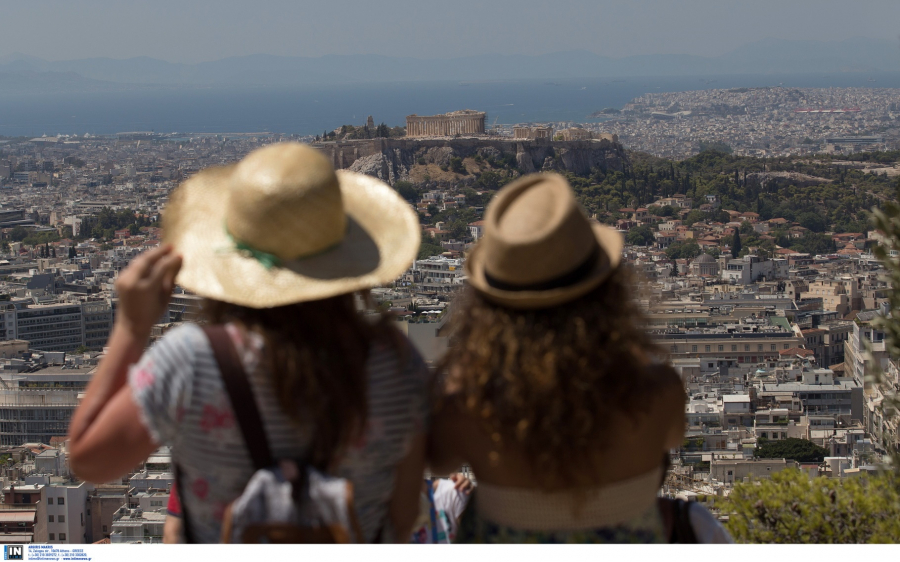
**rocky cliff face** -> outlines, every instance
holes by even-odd
[[[494,139],[377,139],[315,144],[330,158],[337,169],[346,169],[374,176],[391,183],[401,180],[408,180],[410,171],[415,165],[428,164],[449,165],[451,158],[455,157],[464,159],[478,155],[485,159],[491,158],[498,159],[514,155],[517,167],[524,173],[544,171],[572,172],[580,175],[589,173],[594,168],[605,170],[623,170],[626,164],[626,155],[621,145],[605,140],[565,141]]]

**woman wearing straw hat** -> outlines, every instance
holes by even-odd
[[[390,187],[371,177],[334,170],[326,158],[311,148],[291,142],[260,148],[236,165],[205,170],[185,182],[172,195],[163,217],[165,245],[139,257],[118,277],[119,308],[108,351],[70,424],[70,462],[75,473],[86,480],[103,483],[127,474],[161,444],[170,445],[178,467],[180,495],[194,542],[219,542],[223,511],[241,492],[254,470],[214,354],[210,337],[196,324],[173,329],[144,354],[152,326],[161,317],[175,283],[205,298],[203,315],[233,347],[232,358],[243,368],[250,385],[247,400],[256,405],[274,459],[306,459],[319,470],[332,470],[354,483],[354,503],[365,540],[406,540],[417,515],[424,461],[426,423],[429,410],[429,373],[421,358],[387,320],[368,322],[357,312],[355,294],[396,279],[411,263],[419,245],[418,222],[413,211]]]
[[[566,180],[557,174],[540,174],[523,177],[498,192],[486,211],[484,235],[466,261],[467,285],[454,313],[455,342],[444,363],[447,375],[444,401],[436,419],[432,437],[433,471],[443,471],[467,462],[480,483],[458,532],[459,542],[665,542],[665,536],[656,501],[665,453],[683,441],[683,387],[675,371],[658,363],[664,354],[641,329],[642,317],[633,298],[633,279],[620,264],[622,241],[617,231],[590,222],[578,206]]]

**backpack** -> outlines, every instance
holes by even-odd
[[[358,522],[353,500],[353,484],[346,479],[323,474],[302,461],[286,460],[276,462],[271,452],[251,386],[236,350],[223,326],[204,326],[204,330],[209,340],[240,429],[256,470],[241,495],[226,508],[223,518],[221,543],[345,543],[364,542],[365,538]],[[184,527],[186,542],[193,542],[185,503],[182,499]],[[176,481],[183,499],[183,480],[178,473]]]

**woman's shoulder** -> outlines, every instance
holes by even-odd
[[[688,517],[698,543],[703,544],[733,544],[734,540],[720,522],[702,505],[696,502],[690,502],[688,506]]]
[[[192,323],[183,323],[167,331],[157,342],[157,344],[174,344],[182,342],[191,342],[195,343],[198,341],[207,339],[202,326]]]

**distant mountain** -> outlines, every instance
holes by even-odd
[[[332,55],[320,57],[290,57],[266,55],[242,56],[195,64],[172,63],[147,57],[124,59],[98,58],[63,61],[48,61],[20,54],[0,57],[0,91],[7,91],[13,82],[17,89],[32,83],[35,88],[45,88],[51,83],[73,86],[74,75],[95,83],[81,83],[79,87],[102,87],[103,83],[143,85],[196,86],[219,85],[311,85],[377,82],[455,80],[463,81],[646,76],[689,76],[693,75],[870,72],[900,72],[900,48],[890,41],[858,38],[841,41],[799,41],[766,39],[746,45],[720,57],[706,57],[691,55],[643,55],[615,59],[584,51],[561,52],[536,56],[514,55],[486,55],[447,59],[424,59],[370,55]]]

